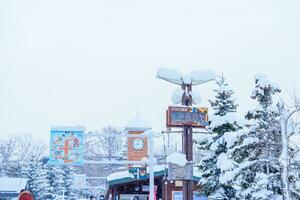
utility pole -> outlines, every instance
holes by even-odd
[[[192,162],[193,160],[193,146],[192,137],[193,139],[192,132],[192,126],[187,125],[183,125],[182,144],[182,151],[186,156],[186,158],[188,162]],[[183,183],[183,189],[182,187],[183,195],[183,200],[193,200],[193,189],[194,185],[193,180],[184,180]],[[192,90],[192,85],[190,84],[185,84],[183,83],[181,87],[185,91],[182,98],[182,105],[185,106],[192,106],[192,98],[189,94]]]

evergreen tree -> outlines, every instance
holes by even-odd
[[[234,91],[230,89],[225,81],[224,76],[219,80],[217,80],[218,89],[213,91],[216,91],[215,99],[210,102],[214,112],[213,116],[210,117],[211,121],[210,126],[212,133],[210,136],[205,136],[202,140],[198,140],[199,147],[205,154],[204,158],[200,161],[199,165],[199,169],[202,175],[201,174],[202,179],[200,181],[201,187],[204,192],[208,197],[208,199],[234,199],[235,193],[235,189],[229,184],[224,183],[220,182],[220,177],[223,172],[231,167],[232,164],[231,161],[226,158],[226,154],[229,148],[233,145],[231,136],[232,132],[238,131],[242,126],[240,122],[235,115],[236,110],[238,105],[235,103],[235,99],[233,97]]]
[[[63,171],[59,166],[55,166],[48,164],[46,166],[47,171],[46,178],[49,185],[47,192],[47,199],[53,199],[57,197],[57,196],[61,196],[66,190],[64,186],[64,176]]]
[[[42,162],[33,154],[28,157],[28,158],[24,167],[23,172],[23,177],[27,179],[27,188],[33,195],[35,199],[46,199],[46,198],[45,194],[48,189],[48,185],[46,181],[46,173],[44,169],[43,170]]]
[[[78,193],[74,187],[73,186],[74,177],[75,173],[73,167],[71,166],[62,166],[63,176],[63,186],[65,189],[65,193],[66,199],[70,200],[74,200],[78,199]]]
[[[274,95],[280,92],[279,87],[271,82],[263,75],[257,75],[255,78],[255,88],[251,97],[257,100],[259,104],[257,108],[247,113],[246,118],[249,124],[249,130],[247,134],[242,134],[234,148],[227,152],[227,157],[231,157],[234,161],[234,165],[232,169],[226,172],[223,177],[224,181],[230,183],[233,187],[237,188],[238,193],[236,194],[239,199],[263,200],[281,198],[280,193],[280,172],[279,159],[281,143],[279,116],[277,109],[273,105],[273,95]]]

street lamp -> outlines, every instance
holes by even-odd
[[[177,85],[181,85],[181,88],[174,91],[172,95],[172,99],[173,103],[178,104],[180,103],[184,106],[192,106],[193,103],[196,104],[200,102],[200,94],[196,93],[197,92],[192,92],[192,86],[202,84],[214,80],[217,76],[215,72],[211,70],[201,70],[192,72],[188,75],[184,74],[179,71],[171,69],[165,68],[159,68],[157,72],[157,78],[170,82]],[[192,162],[193,160],[193,156],[192,149],[193,151],[192,132],[192,125],[183,125],[182,144],[182,153],[186,155],[187,161]],[[194,185],[193,180],[183,180],[183,200],[193,200],[193,189]]]

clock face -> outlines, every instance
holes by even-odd
[[[140,138],[136,138],[138,139],[134,139],[133,142],[133,148],[136,150],[142,150],[144,146],[144,141]]]

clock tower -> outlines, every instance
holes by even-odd
[[[140,161],[144,158],[147,158],[148,154],[148,141],[146,137],[129,137],[127,138],[128,150],[128,160],[131,161]],[[130,134],[141,134],[145,132],[146,131],[151,129],[149,125],[138,115],[128,122],[125,128],[129,135]],[[130,168],[133,165],[129,165]]]

